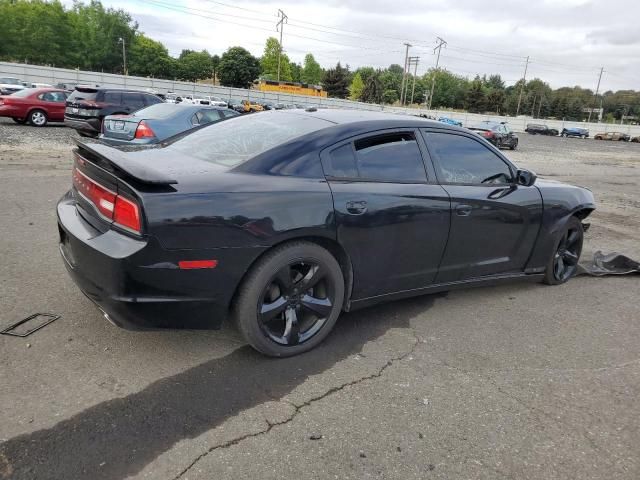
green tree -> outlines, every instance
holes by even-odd
[[[383,100],[384,88],[381,78],[382,71],[377,69],[373,74],[369,75],[361,94],[361,101],[369,103],[382,103]]]
[[[474,80],[471,83],[466,95],[466,107],[468,111],[473,113],[484,112],[486,109],[486,95],[483,83],[479,76],[476,76]]]
[[[211,62],[214,81],[218,78],[218,70],[220,62],[220,56],[216,54],[214,54],[211,58]]]
[[[365,85],[360,74],[356,72],[349,87],[349,99],[354,100],[358,100],[361,98]]]
[[[335,68],[327,69],[323,78],[323,86],[329,97],[342,98],[346,98],[348,94],[349,76],[349,72],[348,67],[342,67],[339,61]]]
[[[301,83],[302,81],[302,66],[293,62],[290,62],[290,66],[292,79],[293,82]]]
[[[212,59],[209,53],[205,50],[198,52],[190,51],[179,57],[178,62],[179,78],[186,81],[194,82],[201,79],[210,78],[212,75]]]
[[[318,62],[315,59],[310,53],[305,56],[304,61],[304,65],[301,74],[301,79],[303,83],[315,85],[319,84],[321,82],[323,73],[322,69]]]
[[[288,56],[282,52],[282,48],[278,40],[274,37],[269,37],[266,41],[265,47],[262,58],[260,60],[260,65],[262,69],[262,74],[264,78],[275,80],[278,78],[278,59],[280,52],[280,81],[292,81],[292,76],[290,64]]]
[[[144,76],[163,77],[174,73],[166,70],[171,63],[175,66],[175,60],[170,57],[165,46],[161,43],[151,39],[138,32],[134,38],[128,52],[128,69],[130,75]]]
[[[244,48],[240,47],[230,47],[221,57],[219,68],[220,81],[220,85],[241,88],[246,88],[260,75],[260,61]]]
[[[397,90],[393,89],[385,89],[383,93],[383,102],[387,104],[392,104],[398,101],[399,99]]]

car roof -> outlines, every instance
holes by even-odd
[[[343,124],[367,122],[374,122],[380,124],[384,123],[392,126],[423,126],[432,125],[441,128],[449,128],[455,131],[456,127],[448,126],[440,122],[411,115],[394,113],[341,109],[314,109],[289,111],[285,114],[306,115],[325,120],[335,124]],[[285,113],[278,111],[270,111],[266,113],[277,115]]]

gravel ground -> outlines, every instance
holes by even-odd
[[[57,251],[55,202],[69,187],[73,131],[60,127],[34,128],[0,120],[0,270],[1,326],[36,312],[55,312],[63,317],[25,340],[0,335],[0,479],[187,479],[288,478],[485,479],[508,478],[545,479],[640,479],[640,311],[638,278],[578,278],[558,287],[524,284],[475,289],[396,302],[344,315],[324,345],[306,355],[284,360],[265,359],[246,346],[232,328],[216,332],[129,332],[110,326],[69,280]],[[521,135],[520,149],[507,155],[517,163],[546,177],[591,187],[599,203],[586,239],[585,252],[617,250],[640,259],[640,145]]]

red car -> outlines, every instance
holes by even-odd
[[[41,127],[46,125],[49,121],[54,122],[64,122],[65,105],[67,94],[64,90],[51,88],[34,88],[32,89],[25,89],[6,96],[0,96],[0,117],[11,117],[16,123],[23,124],[27,122],[34,126]]]

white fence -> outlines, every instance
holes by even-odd
[[[579,127],[588,129],[591,135],[602,132],[621,131],[634,136],[640,135],[640,125],[623,125],[564,121],[560,120],[536,120],[526,116],[513,117],[453,112],[449,111],[394,107],[333,98],[325,98],[297,95],[283,94],[194,83],[150,78],[119,75],[23,64],[0,62],[0,77],[16,77],[26,82],[55,84],[60,83],[77,83],[144,90],[153,89],[160,93],[173,92],[184,95],[210,95],[233,100],[247,99],[275,103],[290,103],[374,111],[382,111],[405,114],[426,114],[436,117],[445,116],[462,122],[464,126],[470,126],[483,120],[507,121],[514,131],[524,131],[527,123],[543,123],[560,131],[566,127]]]

